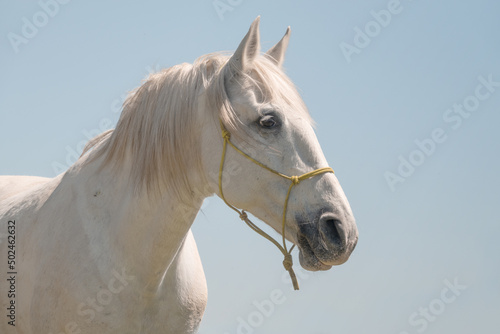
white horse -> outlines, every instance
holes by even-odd
[[[233,206],[249,211],[298,246],[301,266],[309,271],[327,270],[346,261],[356,245],[358,233],[350,207],[337,179],[330,169],[315,136],[309,114],[294,86],[281,69],[289,37],[289,28],[282,40],[265,54],[261,54],[257,18],[233,55],[212,54],[201,57],[193,64],[181,64],[152,75],[126,99],[117,128],[92,139],[81,158],[64,173],[52,179],[26,176],[0,176],[0,269],[3,277],[0,283],[1,333],[71,334],[84,333],[195,333],[199,325],[207,301],[207,288],[202,266],[190,227],[204,199],[216,193]],[[285,175],[300,175],[320,168],[319,174],[300,178]],[[227,148],[222,162],[223,146]],[[283,178],[270,171],[279,171]]]

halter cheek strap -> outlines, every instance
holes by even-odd
[[[282,253],[284,255],[283,266],[289,273],[295,290],[299,290],[298,282],[295,274],[293,270],[293,262],[291,252],[295,246],[294,244],[288,251],[286,244],[285,235],[285,225],[288,202],[292,188],[297,185],[302,181],[324,173],[334,173],[333,169],[329,167],[320,168],[298,176],[288,176],[272,169],[269,167],[254,159],[235,146],[230,140],[230,134],[225,128],[221,121],[220,123],[223,140],[223,149],[219,171],[219,188],[220,196],[229,207],[238,213],[240,218],[253,230],[273,243]],[[223,169],[227,147],[228,144],[239,153],[252,162],[274,174],[291,181],[286,197],[283,210],[282,225],[282,246],[274,239],[252,222],[250,220],[244,210],[241,211],[234,206],[230,204],[224,196],[222,186]]]

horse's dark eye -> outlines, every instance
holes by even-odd
[[[276,126],[277,124],[277,123],[273,116],[269,115],[265,115],[267,116],[263,116],[260,120],[260,125],[264,128],[270,129]]]

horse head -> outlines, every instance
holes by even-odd
[[[291,81],[281,69],[290,34],[289,27],[282,39],[265,54],[260,54],[259,18],[257,18],[233,55],[228,57],[212,79],[203,106],[213,106],[215,111],[212,115],[215,121],[202,130],[203,164],[211,170],[211,175],[219,175],[219,179],[212,177],[210,181],[216,193],[226,201],[228,205],[250,212],[273,228],[285,238],[298,246],[301,267],[312,271],[327,270],[346,261],[355,247],[358,239],[358,232],[350,206],[336,176],[330,169],[314,132],[312,120],[302,99]]]

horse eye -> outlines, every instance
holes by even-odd
[[[260,119],[260,125],[264,128],[270,129],[276,126],[277,124],[277,123],[273,116],[269,115],[266,115]]]

